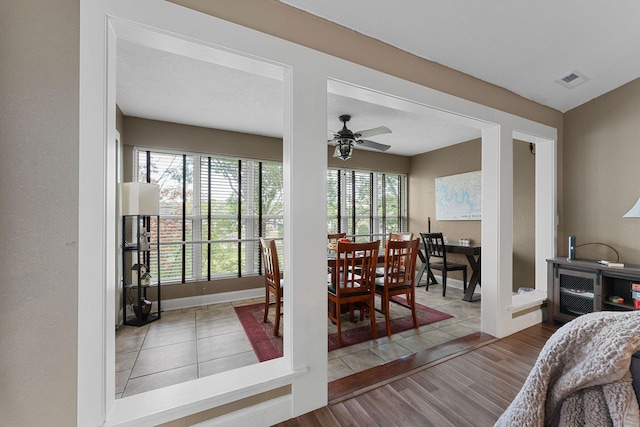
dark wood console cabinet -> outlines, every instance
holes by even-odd
[[[594,260],[575,259],[570,261],[565,258],[558,257],[548,259],[548,280],[549,290],[548,294],[549,306],[548,322],[553,323],[554,321],[567,322],[580,315],[595,311],[610,310],[608,311],[636,310],[632,297],[632,283],[640,283],[640,265],[625,265],[625,267],[609,267],[601,264]],[[612,302],[613,297],[623,298],[623,302]]]

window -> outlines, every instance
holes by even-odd
[[[183,153],[161,150],[148,151],[136,148],[134,152],[135,175],[141,181],[160,184],[160,245],[161,279],[163,283],[184,283],[261,274],[260,237],[281,239],[283,235],[283,172],[281,163],[214,156],[195,153]],[[388,233],[407,231],[406,201],[406,175],[339,169],[328,169],[327,174],[328,215],[327,232],[345,232],[356,241],[383,240]],[[157,278],[157,266],[150,265],[152,277]],[[277,251],[283,253],[281,240]],[[156,259],[153,251],[150,260]],[[152,246],[154,252],[158,246]]]
[[[339,169],[328,169],[327,176],[328,216],[327,227],[329,233],[345,232],[356,241],[384,240],[385,236],[391,232],[403,232],[407,230],[406,197],[406,175]]]
[[[178,153],[167,151],[134,149],[135,176],[141,181],[160,184],[160,223],[161,279],[163,283],[182,283],[259,274],[261,269],[259,237],[283,238],[283,185],[282,164],[278,163],[210,156],[194,153]],[[151,265],[152,276],[157,278],[157,269]]]

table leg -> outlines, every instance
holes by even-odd
[[[431,285],[438,284],[438,283],[433,273],[430,269],[426,269],[428,270],[428,276],[427,280],[430,280],[429,284]]]
[[[425,263],[423,263],[418,271],[417,275],[416,273],[415,282],[416,286],[423,286],[419,284],[423,275],[427,268],[427,264]]]
[[[480,300],[480,295],[474,296],[476,285],[480,284],[481,278],[481,263],[480,256],[476,259],[471,255],[466,255],[467,259],[470,266],[472,270],[472,274],[464,296],[462,300],[469,302],[476,301]]]
[[[430,285],[437,284],[435,277],[432,272],[428,267],[428,263],[425,255],[423,251],[419,249],[418,254],[422,264],[416,275],[415,280],[416,287],[421,286],[419,284],[422,277],[425,272],[427,272],[427,283]]]

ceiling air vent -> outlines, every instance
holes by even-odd
[[[573,71],[564,77],[555,81],[565,87],[571,89],[589,80],[589,78],[585,74],[578,71]]]

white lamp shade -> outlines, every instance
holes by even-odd
[[[128,182],[121,185],[122,203],[122,215],[159,215],[159,185],[141,182]]]
[[[640,199],[638,199],[638,200],[635,204],[623,217],[640,217]]]

